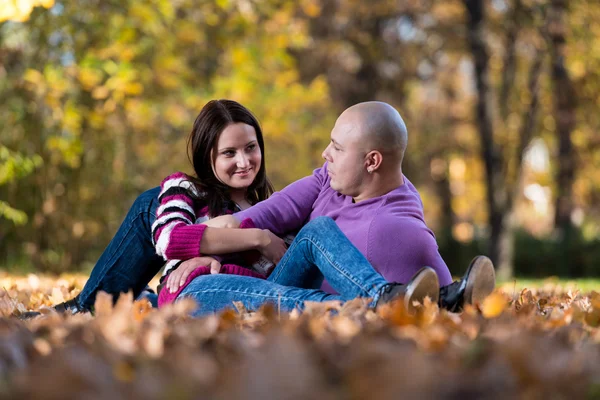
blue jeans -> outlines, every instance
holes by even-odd
[[[241,301],[248,310],[255,310],[265,303],[272,303],[280,310],[289,311],[295,308],[303,309],[305,300],[319,302],[331,300],[347,301],[359,297],[372,298],[373,304],[377,303],[381,289],[389,283],[376,271],[362,254],[346,237],[330,217],[319,217],[309,222],[302,228],[281,260],[267,280],[249,277],[232,275],[206,275],[195,278],[181,293],[178,298],[190,297],[197,301],[200,307],[193,315],[198,316],[218,311],[231,306],[233,301]],[[318,289],[325,277],[329,283],[339,294],[330,294]]]
[[[92,308],[95,301],[96,293],[101,290],[114,295],[132,290],[137,298],[149,282],[160,270],[165,263],[163,259],[156,254],[152,240],[151,227],[156,218],[156,211],[158,207],[158,196],[160,192],[160,187],[156,187],[141,194],[135,201],[114,237],[104,251],[94,267],[89,278],[77,299],[80,307],[87,310]],[[148,295],[150,301],[156,304],[156,296]]]

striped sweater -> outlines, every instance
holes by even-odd
[[[152,237],[156,252],[160,256],[167,262],[164,269],[163,277],[169,273],[184,260],[201,256],[200,249],[200,242],[206,226],[201,224],[209,219],[207,206],[200,208],[191,195],[198,197],[199,193],[184,173],[178,172],[166,177],[161,184],[161,190],[159,196],[159,205],[155,221],[152,226]]]
[[[166,177],[161,184],[161,190],[159,196],[159,206],[157,210],[156,219],[152,226],[152,238],[156,253],[166,261],[159,289],[159,306],[173,301],[194,277],[210,273],[210,268],[206,266],[199,267],[191,273],[185,284],[181,286],[177,292],[172,294],[165,290],[161,290],[167,276],[185,260],[206,255],[201,252],[200,243],[206,226],[201,223],[209,219],[207,208],[193,199],[199,197],[199,192],[186,174],[178,172]],[[254,252],[244,252],[243,256],[235,255],[221,257],[213,256],[223,263],[221,273],[251,276],[264,279],[266,270],[260,270],[260,253]],[[222,214],[228,214],[240,210],[237,206],[233,209],[224,205]],[[254,227],[250,220],[245,220],[241,227]],[[235,263],[225,263],[224,259],[239,261]],[[237,264],[250,265],[253,267],[243,267]]]

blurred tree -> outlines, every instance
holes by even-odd
[[[223,0],[170,2],[166,0],[59,2],[24,1],[17,21],[0,23],[0,136],[12,159],[41,157],[43,168],[0,186],[0,199],[30,216],[27,224],[19,227],[3,219],[0,253],[6,260],[24,255],[40,268],[60,270],[92,261],[108,240],[135,196],[174,170],[191,171],[185,153],[185,136],[201,106],[209,99],[228,97],[245,103],[261,119],[266,136],[268,172],[278,189],[317,167],[336,114],[357,102],[377,99],[389,102],[401,112],[409,128],[410,144],[403,170],[420,189],[428,220],[449,252],[445,255],[454,273],[461,257],[458,243],[490,237],[490,251],[502,277],[511,275],[514,232],[531,200],[523,197],[524,184],[538,183],[542,190],[555,189],[557,204],[567,204],[561,220],[581,226],[587,239],[600,235],[600,200],[599,152],[600,52],[594,50],[600,39],[600,5],[583,0],[561,2],[556,0],[434,1],[284,0],[244,1]],[[557,171],[555,182],[548,171],[534,171],[524,160],[534,136],[544,148],[557,149],[555,157],[549,157],[550,169]],[[558,213],[549,203],[548,214]],[[560,192],[571,184],[572,192]]]
[[[548,15],[548,36],[550,43],[550,50],[552,66],[552,76],[554,99],[554,115],[556,123],[556,133],[558,140],[558,151],[556,187],[557,191],[555,213],[555,224],[562,237],[567,238],[567,243],[572,230],[571,218],[574,210],[573,195],[573,187],[576,165],[575,151],[572,139],[572,133],[576,125],[576,112],[577,103],[575,89],[566,66],[566,59],[567,12],[568,2],[561,0],[551,0]]]
[[[327,106],[328,86],[319,76],[304,85],[299,82],[294,61],[287,53],[288,48],[305,45],[304,25],[292,17],[293,3],[268,0],[259,4],[222,1],[173,3],[165,0],[143,2],[111,1],[57,2],[50,10],[34,9],[26,22],[5,22],[0,25],[0,54],[11,59],[4,67],[0,85],[12,107],[0,112],[3,142],[10,148],[18,148],[28,158],[38,153],[44,161],[44,169],[1,189],[10,204],[17,204],[32,220],[27,226],[6,228],[6,239],[0,245],[5,260],[18,258],[24,252],[38,269],[56,271],[68,269],[94,257],[108,240],[135,196],[142,190],[157,185],[164,176],[177,169],[190,171],[185,148],[186,133],[203,104],[213,98],[230,97],[248,106],[263,121],[267,144],[267,165],[283,165],[291,153],[299,155],[289,168],[271,168],[274,184],[279,187],[309,172],[320,163],[314,149],[322,147],[333,119]]]

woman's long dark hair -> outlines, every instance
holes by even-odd
[[[230,196],[230,188],[224,184],[215,176],[213,166],[214,160],[212,152],[216,148],[219,137],[225,128],[231,124],[242,123],[252,126],[255,130],[258,143],[262,156],[260,168],[253,182],[248,188],[246,197],[249,203],[254,204],[267,198],[274,192],[273,188],[266,175],[264,143],[262,131],[259,123],[255,116],[246,108],[237,102],[230,100],[212,100],[206,104],[197,116],[188,139],[188,156],[193,166],[196,176],[190,177],[201,195],[196,198],[208,207],[208,214],[212,217],[222,215],[225,203],[228,209],[233,210],[234,206]]]

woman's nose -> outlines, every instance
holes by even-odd
[[[237,166],[240,168],[244,168],[248,167],[249,163],[248,157],[246,155],[242,154],[239,154],[237,158]]]

